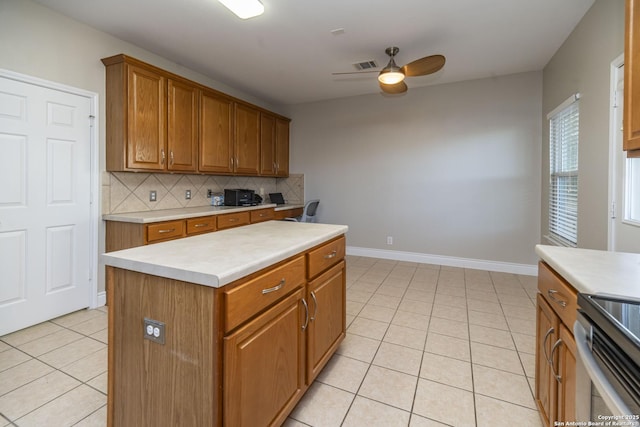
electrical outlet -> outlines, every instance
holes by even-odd
[[[157,201],[157,192],[154,190],[152,190],[151,189],[149,198],[150,202],[154,202]]]
[[[391,236],[387,236],[387,243],[388,245],[392,245],[393,243],[393,237]]]
[[[165,323],[152,319],[144,318],[144,338],[160,344],[165,344]]]
[[[213,193],[211,189],[207,189],[207,196],[205,197],[210,198],[213,196]]]
[[[186,200],[190,200],[191,198],[191,190],[189,189],[185,191],[185,198]]]

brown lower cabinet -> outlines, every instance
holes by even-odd
[[[213,288],[107,266],[107,286],[110,302],[109,309],[108,426],[167,425],[254,427],[281,425],[346,336],[346,266],[343,256],[344,236],[340,236],[226,286]],[[165,344],[160,344],[142,338],[142,322],[144,318],[165,322]],[[321,258],[324,262],[320,269],[315,264]]]
[[[535,394],[536,402],[543,425],[551,427],[572,421],[576,421],[575,406],[576,380],[576,351],[575,340],[571,331],[575,321],[577,305],[577,293],[567,282],[547,265],[541,261],[539,265],[538,286],[540,292],[537,297],[536,334],[536,375]]]

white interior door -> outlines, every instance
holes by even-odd
[[[615,101],[612,113],[613,128],[612,133],[613,142],[612,153],[613,160],[611,177],[613,181],[610,190],[612,194],[612,200],[610,208],[611,217],[609,247],[611,251],[628,252],[640,252],[640,221],[629,216],[632,212],[631,207],[634,203],[634,194],[630,191],[638,191],[637,177],[634,182],[632,174],[633,168],[637,169],[637,159],[629,160],[622,148],[623,134],[622,130],[623,124],[623,113],[624,65],[621,64],[614,69],[612,87],[615,92],[614,97]]]
[[[13,331],[86,307],[90,305],[92,253],[91,222],[91,98],[0,76],[0,336]]]

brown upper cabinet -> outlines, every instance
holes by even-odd
[[[246,175],[258,175],[259,171],[260,151],[260,111],[245,104],[236,103],[235,108],[235,133],[236,141],[233,162],[234,170],[237,174]]]
[[[220,95],[215,92],[202,90],[200,101],[200,145],[199,168],[200,172],[207,172],[225,174],[233,173],[232,157],[234,153],[234,140],[233,136],[234,128],[234,105],[231,99]]]
[[[289,121],[274,116],[269,114],[262,113],[260,120],[261,155],[260,160],[260,175],[269,176],[286,177],[289,173]]]
[[[624,150],[628,150],[628,157],[640,157],[640,0],[626,0],[625,27],[625,55],[624,86],[624,125],[623,138]]]
[[[289,119],[285,118],[122,54],[102,59],[106,69],[107,138],[107,171],[184,172],[254,176],[288,176],[288,145]],[[261,172],[262,135],[261,118],[265,114],[273,119],[272,139],[264,142],[271,145],[266,150],[272,153],[274,171]]]

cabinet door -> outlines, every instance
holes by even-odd
[[[624,150],[640,150],[640,0],[626,0],[626,7],[625,50],[624,91],[624,142]],[[633,157],[640,157],[640,152],[636,151]]]
[[[257,175],[259,171],[260,151],[260,112],[256,109],[244,104],[236,104],[235,109],[235,161],[234,170],[237,174],[250,175]]]
[[[224,425],[238,427],[244,426],[251,427],[279,425],[285,421],[287,415],[294,407],[304,390],[304,332],[302,328],[306,316],[301,300],[304,292],[300,289],[287,298],[224,339],[224,384],[223,403]]]
[[[559,348],[557,370],[560,377],[558,381],[558,398],[557,421],[576,421],[576,346],[574,337],[567,327],[560,325],[560,337],[562,344]]]
[[[197,167],[198,133],[198,89],[186,83],[170,79],[168,83],[168,108],[167,169],[174,171],[190,171],[195,172]]]
[[[535,397],[539,412],[543,420],[544,426],[552,426],[557,410],[557,392],[556,381],[552,371],[548,360],[551,354],[551,350],[559,335],[558,330],[558,318],[542,296],[543,295],[537,294],[536,349],[536,378]]]
[[[281,119],[276,119],[276,141],[275,145],[276,167],[276,175],[279,177],[287,177],[289,174],[289,121]]]
[[[233,124],[233,104],[231,100],[209,91],[202,91],[200,97],[200,137],[199,163],[198,168],[200,172],[233,173],[232,159],[234,155]]]
[[[346,325],[345,276],[345,263],[342,261],[310,283],[308,287],[308,297],[310,317],[307,339],[307,385],[311,383],[328,361],[345,336]]]
[[[166,168],[166,154],[165,150],[166,140],[166,79],[160,74],[144,68],[128,64],[127,69],[128,100],[127,117],[128,121],[127,132],[127,167],[133,169],[162,170]]]
[[[275,117],[262,113],[261,112],[260,121],[260,175],[271,176],[276,175],[276,121]]]

